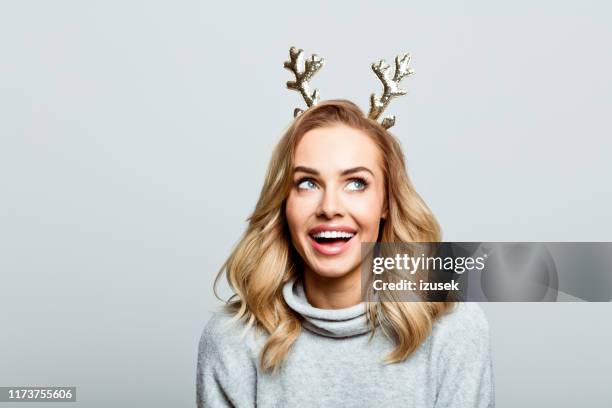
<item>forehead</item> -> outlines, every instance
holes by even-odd
[[[312,167],[322,171],[328,170],[333,171],[362,166],[368,167],[373,171],[382,171],[382,160],[380,150],[371,138],[363,131],[339,124],[333,126],[314,128],[303,135],[296,148],[294,160],[294,165]]]

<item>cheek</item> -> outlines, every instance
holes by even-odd
[[[299,197],[291,193],[287,200],[285,209],[287,221],[290,230],[292,235],[297,232],[305,228],[306,222],[309,216],[309,209],[308,200],[304,200],[303,197]]]
[[[291,196],[287,199],[285,207],[285,214],[287,222],[287,224],[292,235],[294,230],[297,223],[296,217],[295,200],[293,200]]]
[[[353,204],[351,213],[360,226],[364,231],[368,231],[373,234],[376,234],[382,215],[383,201],[381,197],[383,194],[372,194],[357,200]]]

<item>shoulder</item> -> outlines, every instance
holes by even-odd
[[[253,406],[255,402],[257,375],[256,359],[251,346],[251,341],[243,323],[235,321],[234,316],[224,311],[219,311],[213,313],[203,329],[200,339],[197,365],[196,384],[196,402],[198,407],[211,406]]]
[[[237,324],[233,322],[233,316],[227,312],[223,311],[214,311],[205,325],[201,335],[201,339],[200,342],[209,346],[216,346],[225,341],[223,340],[232,340],[237,334],[238,329]]]
[[[201,334],[199,344],[199,353],[200,359],[220,359],[237,358],[250,359],[254,354],[255,339],[253,336],[253,330],[247,328],[243,322],[235,320],[233,315],[222,310],[214,312],[206,324]]]
[[[484,312],[478,303],[472,302],[457,302],[450,311],[440,317],[436,322],[432,330],[433,341],[441,347],[447,348],[466,347],[475,346],[477,350],[489,345],[490,337],[489,323]]]
[[[451,311],[440,318],[433,329],[432,344],[432,360],[437,384],[436,407],[495,407],[495,401],[494,382],[488,321],[479,304],[471,302],[457,302]]]

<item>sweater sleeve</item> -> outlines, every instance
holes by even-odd
[[[485,315],[477,303],[459,303],[457,310],[450,315],[444,317],[439,328],[438,342],[439,352],[438,358],[437,377],[438,390],[435,408],[457,407],[482,408],[495,408],[494,383],[489,328]]]
[[[230,317],[218,311],[212,317],[204,329],[200,338],[198,354],[196,386],[196,403],[198,408],[237,407],[252,407],[256,405],[255,393],[256,387],[256,366],[246,342],[240,339],[240,331],[226,324]]]

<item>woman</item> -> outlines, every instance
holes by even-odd
[[[330,100],[311,107],[297,117],[275,149],[257,205],[249,220],[247,231],[225,263],[215,282],[224,273],[235,293],[222,310],[215,313],[204,330],[200,343],[197,378],[197,401],[199,406],[277,406],[490,407],[495,405],[488,328],[484,315],[477,304],[444,302],[362,302],[360,242],[431,242],[440,240],[439,226],[426,205],[415,191],[408,177],[399,143],[381,124],[366,117],[356,105],[346,100]]]

